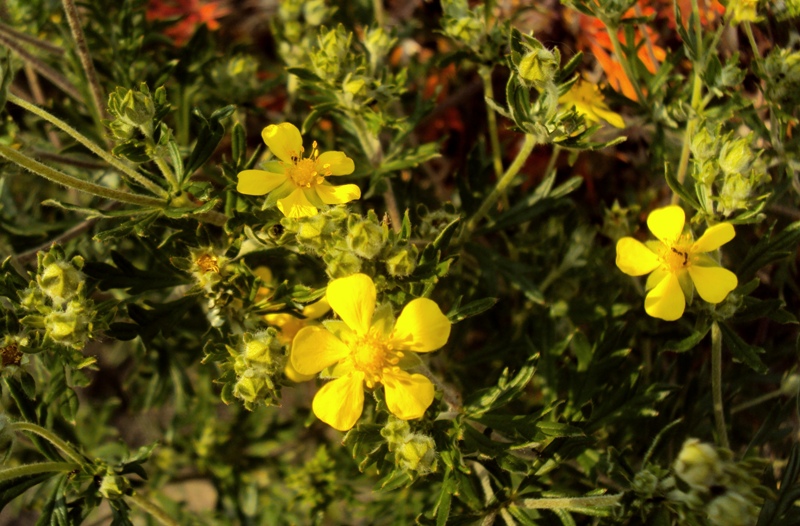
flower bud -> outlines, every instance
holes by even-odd
[[[82,349],[91,337],[93,317],[94,313],[93,309],[83,302],[78,300],[69,301],[64,310],[51,312],[44,317],[44,324],[46,331],[46,335],[56,343],[78,349]]]
[[[782,379],[780,389],[782,394],[786,396],[796,396],[800,390],[800,375],[796,374],[790,374]]]
[[[418,434],[411,434],[404,443],[398,446],[395,451],[395,461],[397,466],[407,471],[415,471],[421,474],[426,474],[436,470],[437,466],[437,459],[434,440],[429,436]]]
[[[748,138],[743,137],[733,141],[726,141],[722,146],[719,157],[719,166],[726,175],[736,174],[740,174],[746,171],[750,166],[753,160]]]
[[[361,270],[362,261],[355,253],[345,250],[333,248],[322,257],[327,266],[327,272],[331,278],[336,278],[348,276],[357,273]]]
[[[728,490],[722,495],[713,499],[708,505],[706,509],[709,521],[712,526],[748,526],[756,523],[758,515],[758,507],[752,502],[737,492]]]
[[[242,354],[249,366],[257,365],[267,369],[271,372],[275,372],[283,366],[284,356],[282,351],[282,347],[275,336],[275,330],[267,330],[252,334],[245,333],[242,338]]]
[[[737,210],[748,208],[748,202],[752,192],[754,182],[751,177],[736,173],[726,177],[719,195],[719,209],[723,215],[727,216]]]
[[[555,54],[551,51],[542,47],[542,48],[532,50],[521,59],[517,67],[520,78],[537,88],[541,88],[548,84],[552,83],[558,70],[559,64],[558,60]]]
[[[364,220],[356,223],[350,227],[347,237],[347,246],[360,257],[366,259],[372,259],[381,252],[386,240],[383,230],[380,225],[370,221]]]
[[[690,147],[693,155],[698,161],[705,161],[714,157],[717,155],[718,147],[717,139],[716,138],[707,127],[702,127],[692,138]]]
[[[109,468],[106,475],[102,478],[99,489],[99,493],[105,498],[109,500],[116,500],[122,498],[127,490],[129,489],[130,485],[126,478],[115,473]]]
[[[692,438],[686,440],[673,466],[675,474],[692,487],[702,489],[711,487],[722,473],[722,462],[715,447],[710,444],[702,443],[697,439]]]
[[[37,277],[37,282],[46,296],[50,298],[54,306],[59,306],[72,299],[80,293],[84,283],[84,276],[74,264],[75,260],[80,261],[79,265],[82,266],[83,258],[75,257],[72,263],[64,261],[54,261],[46,265],[43,271]]]
[[[414,245],[397,250],[386,259],[386,267],[389,274],[394,277],[407,277],[415,270],[416,266],[417,251]]]
[[[248,409],[251,409],[261,401],[270,401],[272,397],[270,392],[274,387],[269,378],[260,376],[253,370],[247,370],[237,381],[234,387],[234,395],[243,401]]]
[[[394,450],[398,444],[404,443],[411,434],[408,422],[392,416],[391,415],[386,425],[381,429],[380,433],[387,441],[390,450]]]
[[[655,474],[650,471],[645,470],[637,473],[634,478],[632,488],[637,494],[645,498],[651,498],[655,493],[658,487],[659,479]]]

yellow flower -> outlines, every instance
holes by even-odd
[[[758,0],[731,0],[728,4],[727,8],[731,13],[731,21],[733,25],[737,25],[743,22],[759,22],[763,19],[757,15]]]
[[[267,207],[276,204],[285,216],[295,218],[315,215],[324,205],[343,204],[359,198],[361,194],[358,186],[353,184],[334,186],[327,182],[326,177],[351,174],[354,169],[353,160],[347,157],[345,153],[337,151],[319,153],[316,141],[312,145],[311,156],[303,158],[302,136],[297,128],[289,122],[276,125],[269,125],[262,132],[262,136],[271,153],[280,160],[264,163],[265,170],[244,170],[238,174],[237,192],[249,195],[261,195],[270,194],[267,200]]]
[[[625,273],[632,276],[638,276],[650,273],[646,286],[648,293],[645,300],[645,310],[651,316],[669,321],[677,320],[684,313],[686,297],[691,299],[694,287],[704,301],[714,304],[721,302],[738,284],[736,274],[719,266],[717,262],[706,254],[733,239],[736,234],[731,223],[722,223],[709,227],[697,241],[693,241],[691,234],[684,234],[685,212],[678,206],[668,206],[654,211],[647,217],[648,228],[660,241],[649,241],[646,245],[629,236],[619,240],[616,246],[616,264]]]
[[[363,412],[364,386],[371,389],[383,383],[389,410],[397,417],[404,420],[420,418],[433,401],[435,388],[428,378],[420,374],[410,374],[404,370],[420,362],[414,353],[431,352],[443,346],[449,337],[451,325],[434,301],[424,298],[416,298],[406,305],[395,323],[390,311],[384,306],[376,308],[376,288],[371,278],[363,274],[355,274],[347,277],[334,280],[328,285],[326,297],[332,309],[342,320],[337,322],[327,322],[325,327],[314,326],[302,328],[294,339],[291,355],[292,366],[301,374],[316,374],[330,367],[330,377],[335,378],[322,387],[313,399],[312,408],[318,418],[338,430],[347,431],[353,426]]]
[[[284,345],[290,345],[298,332],[303,328],[312,324],[319,324],[316,320],[330,311],[330,306],[325,298],[323,298],[316,302],[305,306],[302,312],[304,318],[299,318],[287,313],[281,313],[271,314],[264,316],[265,320],[271,325],[277,327],[279,331],[277,338],[280,343]],[[294,382],[302,382],[310,380],[316,375],[312,374],[305,375],[298,372],[292,365],[291,359],[286,362],[284,371],[287,377]]]
[[[558,102],[562,105],[569,107],[574,106],[576,112],[584,117],[589,123],[598,123],[603,119],[613,126],[619,128],[624,128],[625,124],[623,118],[618,114],[611,111],[605,103],[604,99],[598,87],[590,82],[580,79],[572,87],[568,92],[560,96]]]

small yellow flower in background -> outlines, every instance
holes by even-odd
[[[758,0],[731,0],[728,4],[727,8],[731,13],[731,23],[734,25],[744,22],[759,22],[763,19],[757,15]]]
[[[376,288],[371,278],[363,274],[355,274],[329,282],[326,295],[328,302],[341,321],[327,322],[325,327],[306,327],[300,330],[294,340],[291,355],[292,366],[301,374],[316,374],[330,367],[330,377],[335,378],[319,390],[312,403],[313,412],[322,421],[341,431],[351,429],[363,411],[364,387],[373,388],[380,384],[384,386],[388,408],[397,417],[404,420],[420,418],[433,401],[435,388],[428,378],[420,374],[410,374],[404,370],[419,364],[419,358],[414,353],[425,353],[439,349],[447,342],[451,328],[450,322],[433,300],[419,297],[408,303],[394,323],[391,312],[383,306],[376,309]]]
[[[736,274],[722,267],[706,253],[717,249],[734,238],[735,232],[731,223],[722,223],[709,227],[697,241],[693,241],[691,234],[684,234],[685,212],[678,206],[668,206],[649,213],[647,226],[659,241],[650,241],[644,244],[631,237],[625,237],[619,240],[616,246],[616,264],[625,273],[632,276],[639,276],[650,273],[645,289],[649,291],[645,300],[645,310],[651,316],[669,321],[677,320],[683,314],[687,297],[691,299],[694,287],[702,299],[713,304],[721,302],[738,284]]]
[[[237,191],[247,195],[261,195],[270,194],[267,200],[267,207],[275,203],[284,216],[296,218],[316,215],[318,209],[326,205],[343,204],[360,198],[361,194],[359,187],[353,184],[333,186],[325,179],[330,176],[350,175],[354,170],[354,163],[345,153],[338,151],[319,153],[316,141],[312,146],[311,156],[303,158],[302,136],[297,128],[289,122],[276,125],[269,125],[262,132],[262,136],[271,153],[280,160],[264,162],[264,170],[244,170],[238,174]]]
[[[602,119],[615,127],[620,128],[624,128],[625,124],[622,117],[608,108],[598,87],[594,84],[583,79],[579,79],[571,88],[568,92],[560,96],[558,102],[563,106],[569,108],[574,106],[576,112],[584,117],[589,123],[599,123]]]

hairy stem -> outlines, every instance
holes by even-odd
[[[34,173],[49,180],[96,196],[136,205],[159,208],[164,208],[167,204],[165,200],[112,189],[79,179],[61,172],[28,157],[24,154],[6,146],[0,144],[0,155]]]
[[[74,470],[80,468],[80,464],[65,462],[43,462],[24,465],[10,468],[0,471],[0,482],[22,477],[49,472],[69,472]]]
[[[465,237],[471,233],[477,226],[480,221],[484,218],[516,176],[530,155],[537,142],[536,137],[531,134],[526,134],[521,149],[512,163],[498,181],[495,187],[484,200],[475,214],[471,217],[459,238],[459,242],[463,242]]]
[[[104,96],[98,80],[97,75],[86,41],[85,35],[82,28],[78,11],[76,6],[74,0],[62,0],[63,5],[73,38],[75,42],[78,55],[83,69],[85,73],[95,112],[93,112],[98,126],[102,133],[103,127],[101,119],[109,119],[110,117],[105,110]]]
[[[134,170],[130,168],[83,135],[65,122],[39,107],[9,93],[8,96],[8,101],[46,120],[72,137],[83,145],[93,153],[134,181],[155,194],[164,197],[169,196],[166,191]]]
[[[33,423],[25,422],[15,422],[8,427],[13,431],[23,431],[35,434],[43,438],[48,441],[61,451],[74,463],[81,467],[86,464],[84,458],[73,448],[66,442],[49,430]],[[73,465],[69,470],[75,469]]]
[[[66,94],[77,101],[82,101],[83,97],[78,89],[56,70],[26,50],[12,37],[4,33],[0,32],[0,43],[14,52],[22,58],[26,63],[31,65],[39,74],[47,79]]]
[[[60,47],[44,40],[39,39],[21,31],[19,31],[3,23],[0,23],[0,33],[13,39],[30,44],[44,51],[61,56],[64,54],[64,50]]]
[[[719,444],[722,447],[728,449],[729,445],[726,428],[722,395],[722,337],[720,329],[717,322],[713,322],[711,329],[712,346],[711,351],[711,378],[712,392],[714,415]]]
[[[492,155],[493,165],[496,177],[500,178],[503,172],[502,153],[500,146],[496,114],[494,110],[487,103],[486,106],[490,142],[492,150]],[[479,68],[484,90],[485,99],[494,99],[492,80],[492,69],[488,66],[483,66]]]
[[[531,509],[563,509],[587,507],[606,507],[619,505],[623,493],[618,494],[588,497],[562,498],[553,498],[523,499],[514,504],[520,507]]]
[[[138,493],[134,492],[131,496],[125,496],[134,504],[150,515],[160,523],[165,526],[180,526],[178,522],[171,517],[159,506],[153,502],[142,496]]]

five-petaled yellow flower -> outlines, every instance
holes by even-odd
[[[353,184],[334,186],[327,182],[326,177],[352,174],[354,170],[353,160],[347,157],[345,153],[338,151],[319,153],[316,141],[312,146],[311,156],[303,158],[302,137],[298,129],[289,122],[276,125],[269,125],[262,132],[262,137],[272,153],[280,160],[264,163],[265,170],[244,170],[238,174],[237,192],[249,195],[269,195],[266,206],[276,205],[286,217],[296,217],[314,216],[323,205],[343,204],[359,198],[361,194],[359,187]]]
[[[301,329],[295,337],[290,359],[295,370],[301,374],[316,374],[330,367],[328,376],[335,378],[320,389],[313,400],[312,408],[318,418],[338,430],[345,431],[351,429],[362,413],[364,398],[364,387],[373,388],[380,384],[384,385],[387,407],[397,417],[404,420],[420,418],[433,401],[435,388],[428,378],[420,374],[412,374],[404,371],[420,362],[415,353],[431,352],[442,347],[450,336],[451,324],[434,301],[418,297],[407,304],[395,322],[388,306],[376,307],[376,288],[371,278],[364,274],[355,274],[329,282],[326,295],[328,302],[341,321],[326,322],[325,327],[311,326]]]
[[[708,228],[697,241],[693,241],[690,233],[684,234],[685,212],[678,206],[668,206],[649,213],[647,226],[659,241],[648,241],[646,245],[629,236],[619,240],[616,246],[617,254],[616,264],[625,273],[632,276],[638,276],[650,273],[646,286],[648,293],[645,300],[645,310],[651,316],[669,321],[677,320],[683,314],[687,297],[691,300],[694,287],[704,301],[714,304],[721,302],[738,284],[736,274],[723,268],[706,253],[715,250],[735,237],[735,232],[731,223],[720,223]]]
[[[560,96],[558,102],[562,105],[568,108],[574,106],[576,112],[584,117],[589,123],[598,123],[603,119],[613,126],[619,128],[625,128],[625,123],[622,117],[608,108],[598,87],[592,83],[579,78],[568,92]]]

